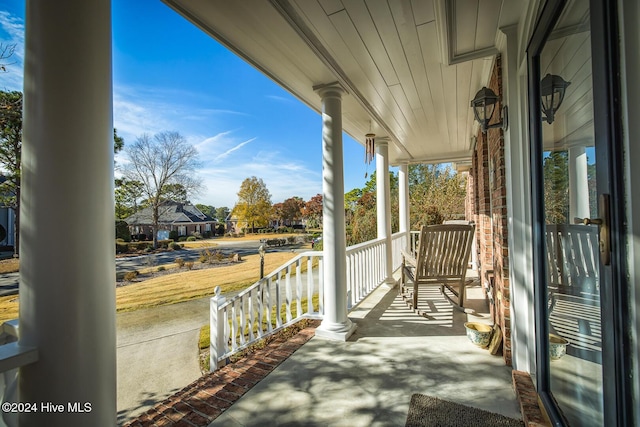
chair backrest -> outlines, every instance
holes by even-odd
[[[562,287],[566,289],[572,288],[577,293],[588,289],[593,290],[599,288],[598,241],[598,231],[596,226],[591,226],[567,224],[558,224],[556,225],[546,225],[546,235],[548,266],[547,272],[549,285]]]
[[[423,226],[421,230],[417,256],[416,279],[443,279],[447,280],[454,279],[465,280],[475,229],[475,225],[451,224]]]

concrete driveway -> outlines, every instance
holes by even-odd
[[[118,314],[117,319],[117,396],[118,423],[120,424],[140,414],[195,380],[200,376],[197,345],[200,327],[209,323],[209,297],[182,303]]]

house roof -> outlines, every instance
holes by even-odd
[[[216,220],[205,214],[193,205],[170,201],[162,204],[159,210],[159,224],[177,224],[200,223],[216,223]],[[129,225],[149,225],[153,223],[152,218],[152,211],[151,207],[147,207],[123,220]]]

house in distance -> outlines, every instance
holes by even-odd
[[[167,201],[161,205],[159,212],[158,233],[158,239],[161,240],[169,239],[170,231],[176,231],[178,237],[194,235],[198,233],[205,238],[213,236],[219,223],[214,219],[200,211],[197,207],[189,203],[180,203],[172,201]],[[153,214],[151,207],[147,207],[126,218],[125,221],[129,227],[130,233],[135,240],[150,240],[152,236]]]

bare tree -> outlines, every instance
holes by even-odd
[[[15,52],[16,44],[8,44],[0,43],[0,72],[7,72],[6,67],[15,63],[15,61],[7,64],[6,60],[12,56]]]
[[[189,194],[194,194],[202,188],[201,180],[194,175],[199,165],[197,160],[198,152],[184,137],[177,132],[164,131],[151,137],[148,133],[138,137],[134,143],[126,147],[125,151],[129,160],[123,169],[125,177],[142,183],[143,191],[152,210],[153,246],[157,248],[157,238],[158,224],[161,213],[161,207],[166,198],[165,195],[171,186],[180,186]]]

